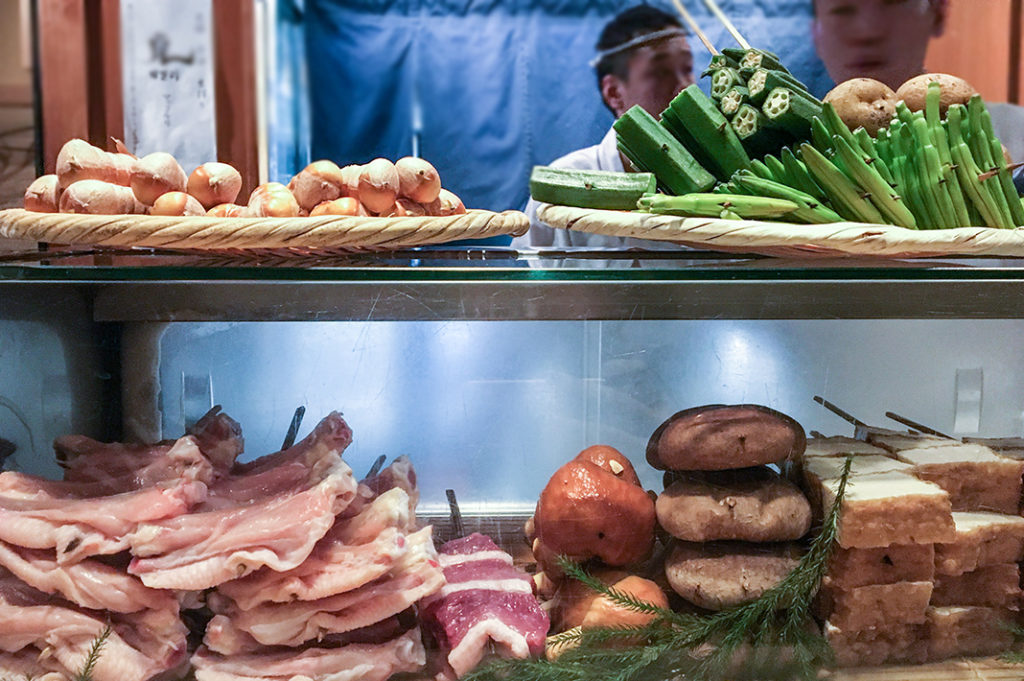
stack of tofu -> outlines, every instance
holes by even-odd
[[[854,455],[841,515],[839,543],[818,598],[818,611],[839,665],[848,666],[899,662],[914,663],[1001,652],[1013,643],[1006,624],[1015,620],[1021,598],[1019,564],[1024,558],[1024,520],[1019,513],[1024,456],[1014,458],[1012,447],[1001,452],[980,444],[909,433],[875,429],[868,432],[868,442],[842,437],[810,439],[801,466],[811,503],[819,517],[832,506],[846,455]]]

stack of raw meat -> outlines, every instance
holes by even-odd
[[[53,481],[15,472],[0,473],[0,622],[0,678],[70,678],[81,670],[91,645],[109,624],[111,630],[92,675],[96,681],[140,681],[187,665],[186,630],[179,616],[179,602],[174,592],[146,585],[126,569],[139,527],[173,521],[200,505],[207,496],[207,488],[242,449],[236,423],[215,411],[197,425],[194,433],[175,442],[146,447],[104,444],[77,435],[58,439],[54,446],[65,470],[64,481]]]
[[[440,589],[445,583],[429,527],[416,532],[414,511],[418,497],[413,470],[407,459],[402,456],[381,473],[356,485],[345,466],[347,487],[328,504],[317,499],[316,487],[308,488],[313,495],[290,507],[264,514],[258,522],[237,520],[233,506],[187,517],[194,532],[180,526],[185,519],[165,523],[180,540],[162,543],[172,551],[134,562],[142,577],[181,589],[217,588],[206,599],[215,615],[207,627],[203,645],[192,658],[198,681],[310,678],[385,679],[395,673],[420,671],[427,660],[413,607],[416,602]],[[244,465],[236,465],[232,482],[211,488],[211,500],[239,498],[271,489],[270,498],[280,497],[280,472],[298,466],[307,470],[344,466],[337,456],[352,436],[338,415],[333,415],[324,420],[308,438],[291,449]],[[198,546],[232,546],[231,551],[193,559],[198,528],[205,528]],[[288,551],[263,559],[267,546],[288,545]],[[237,538],[227,543],[221,525],[234,527]],[[237,539],[248,541],[243,549]]]

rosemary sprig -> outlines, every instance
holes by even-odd
[[[88,653],[81,669],[74,677],[72,681],[93,681],[92,675],[98,662],[104,646],[113,631],[108,623],[103,630],[92,642]]]
[[[705,681],[724,676],[741,644],[751,644],[755,653],[768,644],[791,649],[792,660],[780,660],[778,652],[744,665],[743,674],[758,679],[816,679],[817,666],[831,659],[831,650],[819,632],[808,629],[812,601],[827,570],[829,560],[838,539],[840,516],[853,457],[846,458],[833,503],[823,521],[821,530],[794,570],[775,586],[750,603],[705,616],[679,613],[652,605],[602,583],[578,565],[562,558],[559,562],[566,575],[576,579],[624,609],[655,615],[652,623],[641,627],[594,628],[557,634],[551,642],[572,645],[555,660],[501,660],[485,664],[463,677],[463,681],[589,681],[597,677],[605,681],[675,681],[683,677],[691,681]]]

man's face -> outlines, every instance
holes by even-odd
[[[631,56],[628,65],[628,76],[625,81],[610,75],[615,81],[615,90],[611,95],[606,91],[606,100],[617,116],[635,105],[639,105],[657,118],[667,107],[676,94],[694,82],[692,53],[685,37],[677,36],[637,48]]]
[[[941,32],[943,16],[938,4],[923,0],[815,0],[817,16],[814,27],[814,35],[817,51],[833,80],[838,83],[856,77],[867,77],[879,80],[896,89],[906,80],[921,73],[929,39]]]

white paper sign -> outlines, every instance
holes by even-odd
[[[202,163],[217,159],[214,90],[212,15],[211,0],[121,0],[121,34],[125,135],[125,143],[132,152],[139,156],[158,151],[170,152],[177,158],[187,173]]]

